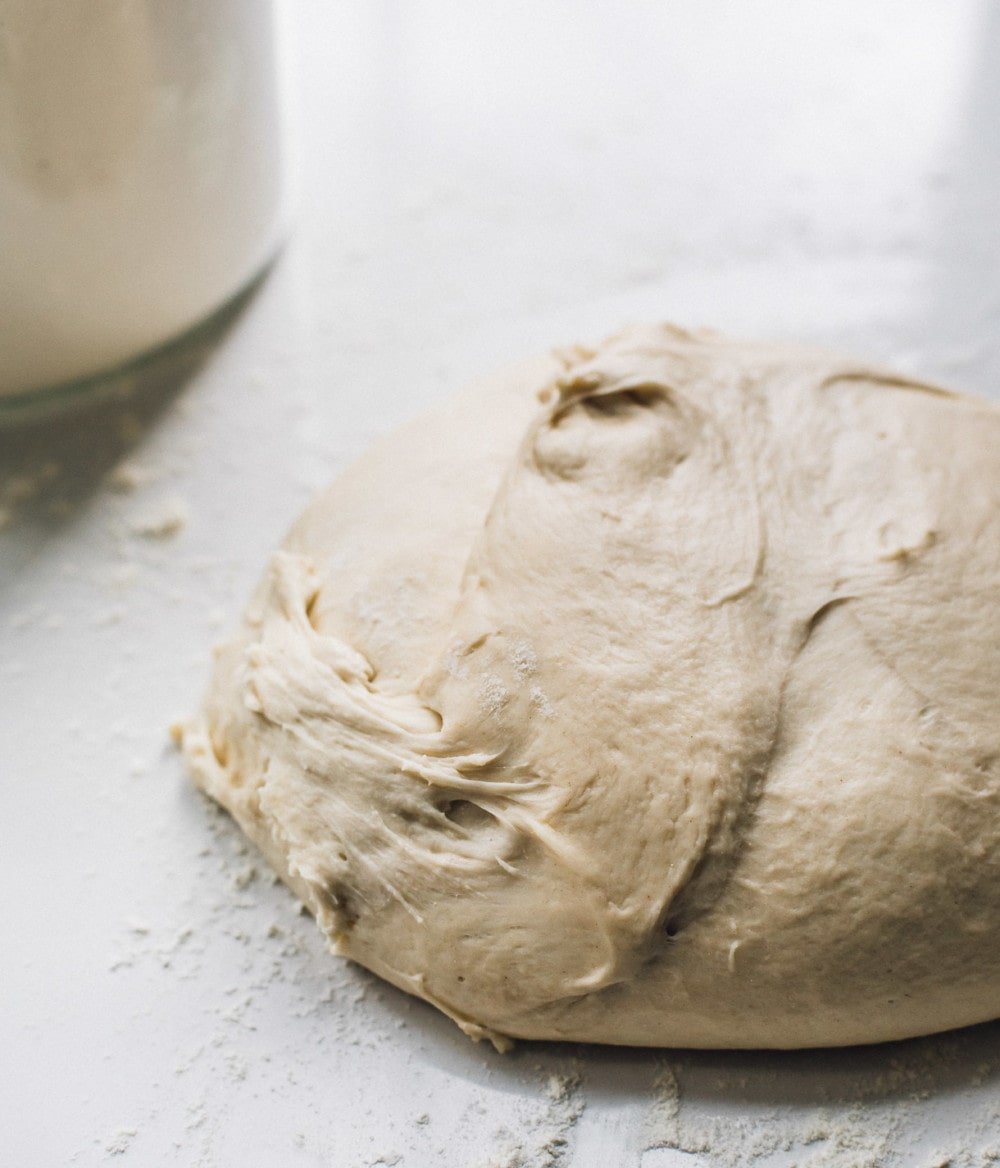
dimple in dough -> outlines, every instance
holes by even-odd
[[[1000,408],[823,353],[727,339],[665,326],[632,328],[597,346],[561,351],[475,389],[382,442],[306,510],[271,563],[235,638],[220,651],[202,714],[183,731],[186,755],[197,783],[229,810],[314,914],[335,949],[439,1007],[471,1035],[691,1047],[800,1047],[897,1039],[994,1018],[1000,1001]]]

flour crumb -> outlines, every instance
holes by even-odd
[[[532,709],[538,713],[544,718],[549,718],[553,716],[554,710],[548,698],[540,686],[536,685],[531,688],[529,696]]]
[[[655,1077],[653,1083],[654,1098],[643,1120],[643,1146],[644,1150],[677,1148],[680,1136],[679,1125],[680,1101],[678,1082],[672,1069],[668,1066],[664,1066]]]
[[[552,1074],[547,1079],[545,1095],[553,1103],[563,1103],[570,1099],[579,1085],[579,1079],[575,1076]]]
[[[551,1074],[546,1078],[542,1093],[543,1109],[541,1113],[519,1116],[515,1132],[504,1126],[495,1132],[492,1140],[495,1150],[490,1158],[477,1164],[475,1168],[570,1168],[574,1129],[585,1107],[579,1096],[579,1076]]]
[[[153,469],[132,459],[125,459],[112,470],[107,480],[109,488],[116,493],[125,494],[130,494],[155,481],[158,476]]]
[[[487,675],[481,681],[478,688],[478,695],[480,703],[488,713],[495,717],[499,716],[510,701],[511,695],[509,690],[503,684],[499,678],[493,675]]]
[[[512,647],[511,658],[515,673],[521,680],[525,680],[536,673],[538,666],[537,657],[533,649],[525,642],[518,642]]]
[[[133,534],[148,539],[167,539],[175,537],[186,525],[188,520],[188,510],[184,501],[178,495],[162,499],[148,511],[141,514],[132,520],[130,527]]]
[[[137,1129],[131,1128],[118,1128],[105,1142],[104,1147],[106,1152],[112,1156],[118,1156],[126,1153],[137,1134]]]
[[[235,1052],[230,1051],[225,1056],[226,1067],[229,1078],[235,1082],[242,1082],[246,1080],[249,1072],[249,1065],[247,1059]]]
[[[259,873],[257,867],[251,864],[248,864],[233,875],[232,884],[235,890],[244,890],[257,879]]]

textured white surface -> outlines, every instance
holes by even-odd
[[[235,616],[267,555],[306,498],[375,435],[481,372],[555,343],[600,335],[631,319],[666,317],[747,334],[825,342],[987,395],[1000,388],[1000,100],[1000,6],[990,2],[758,3],[418,5],[301,2],[296,5],[300,206],[294,237],[274,272],[227,330],[123,404],[0,436],[0,905],[0,1160],[24,1168],[57,1164],[504,1165],[766,1165],[989,1164],[1000,1149],[998,1026],[889,1049],[763,1056],[523,1047],[505,1058],[471,1044],[443,1019],[325,954],[317,931],[244,848],[236,830],[188,789],[165,727],[199,700],[210,643]],[[676,1109],[667,1063],[681,1088]]]

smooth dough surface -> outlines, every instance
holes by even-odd
[[[382,442],[306,510],[271,563],[234,640],[220,650],[203,712],[183,732],[195,781],[229,810],[314,914],[336,950],[443,1009],[470,1034],[670,1046],[783,1047],[874,1042],[993,1019],[1000,1007],[1000,408],[823,353],[656,326],[630,329],[596,347],[559,352],[468,393]]]

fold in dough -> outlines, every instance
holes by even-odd
[[[182,734],[195,781],[229,811],[311,910],[335,949],[442,1009],[472,1035],[701,1047],[789,1047],[881,1041],[982,1021],[1000,1014],[1000,409],[821,353],[658,327],[633,328],[598,346],[555,354],[474,390],[382,442],[306,510],[271,563],[237,635],[219,654],[203,712]]]

